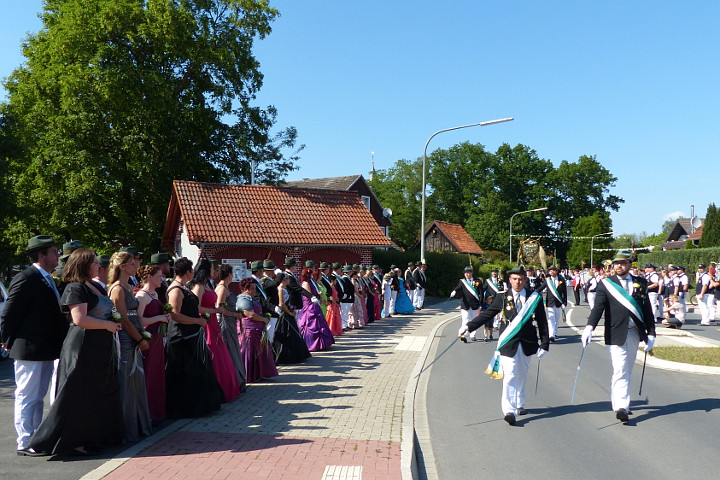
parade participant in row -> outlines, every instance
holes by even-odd
[[[306,297],[302,297],[303,307],[297,313],[296,319],[298,328],[310,352],[325,350],[329,348],[334,342],[333,336],[328,327],[325,317],[319,304],[312,301]],[[302,288],[309,291],[313,296],[317,297],[318,293],[315,285],[312,281],[313,267],[305,267],[302,271],[300,280]]]
[[[412,303],[411,298],[409,293],[405,287],[405,281],[401,274],[400,270],[398,268],[396,271],[396,275],[399,286],[397,296],[395,302],[395,312],[402,315],[411,314],[414,312],[414,307]]]
[[[461,324],[459,331],[467,331],[467,323],[478,315],[482,304],[484,295],[482,279],[475,279],[473,276],[473,269],[470,265],[464,268],[464,277],[450,294],[450,298],[460,297]],[[474,331],[470,335],[471,340],[475,341],[476,337]],[[467,340],[463,335],[463,341]]]
[[[701,315],[701,320],[700,325],[707,326],[716,323],[715,318],[715,294],[714,281],[710,275],[706,270],[707,268],[705,264],[698,264],[696,284],[696,295],[697,303],[700,309]]]
[[[333,264],[335,275],[338,279],[338,290],[340,301],[340,307],[343,326],[343,330],[346,331],[350,328],[350,313],[355,301],[355,289],[351,277],[352,267],[348,265],[343,266],[338,262]]]
[[[645,264],[644,275],[648,285],[648,296],[651,307],[652,308],[653,318],[657,321],[659,311],[662,311],[662,301],[659,297],[661,284],[659,275],[656,271],[656,266],[652,264]]]
[[[594,305],[597,287],[601,279],[600,274],[595,267],[591,267],[590,272],[590,277],[586,285],[587,294],[586,292],[587,299],[590,309],[592,309]]]
[[[503,379],[501,406],[505,421],[512,426],[516,424],[516,415],[526,415],[525,404],[525,389],[531,355],[537,354],[539,360],[549,351],[549,341],[546,315],[542,299],[539,293],[530,291],[526,286],[527,279],[524,269],[518,266],[507,271],[510,288],[503,294],[496,295],[492,303],[460,331],[461,336],[468,332],[472,332],[489,322],[499,313],[503,313],[505,320],[501,324],[500,335],[497,348],[486,373]]]
[[[610,354],[613,371],[611,382],[611,403],[617,419],[627,423],[630,410],[630,379],[640,340],[646,343],[645,352],[651,351],[655,340],[655,324],[647,292],[647,282],[643,276],[634,277],[628,273],[631,264],[629,253],[618,252],[612,262],[614,275],[602,280],[597,288],[595,304],[589,315],[587,324],[582,335],[582,341],[584,348],[591,342],[592,332],[605,312],[604,340]]]
[[[256,287],[252,279],[246,278],[240,282],[240,289],[241,293],[238,297],[236,307],[238,311],[243,312],[242,329],[238,334],[240,335],[240,347],[245,367],[247,383],[252,383],[265,378],[269,378],[279,375],[273,359],[272,347],[269,342],[263,340],[263,331],[268,321],[267,317],[260,315],[262,308],[258,302],[254,300]]]
[[[413,273],[415,266],[414,262],[409,262],[403,276],[404,281],[404,285],[409,297],[412,301],[415,295],[416,285],[417,285]]]
[[[236,311],[237,295],[230,289],[230,285],[234,277],[233,267],[228,264],[223,264],[218,268],[218,280],[215,290],[217,296],[216,307],[224,309],[220,320],[220,329],[238,379],[239,388],[241,393],[246,391],[245,371],[244,364],[240,351],[238,333],[238,324],[243,315]]]
[[[415,294],[413,299],[413,303],[416,309],[421,311],[424,306],[425,295],[427,284],[427,277],[425,271],[427,267],[422,261],[417,261],[415,270],[413,271],[413,275],[416,285]]]
[[[581,304],[580,297],[580,293],[584,288],[584,284],[581,272],[575,270],[572,279],[572,284],[575,301],[575,305],[577,306]]]
[[[546,302],[547,308],[548,329],[550,338],[550,342],[555,342],[558,335],[558,324],[560,320],[564,319],[564,309],[567,304],[567,285],[565,279],[560,275],[558,275],[558,266],[552,265],[548,270],[549,275],[545,281],[545,290],[547,290]]]
[[[673,281],[674,289],[674,293],[679,299],[681,303],[687,312],[686,296],[689,289],[689,278],[685,272],[685,267],[681,266],[677,266],[675,268],[674,283]]]
[[[382,269],[377,265],[373,265],[371,278],[374,294],[374,318],[378,319],[382,318],[383,302],[383,286],[382,288],[383,280]]]
[[[488,305],[491,304],[495,296],[504,292],[508,288],[506,284],[499,274],[499,269],[495,268],[491,270],[490,277],[485,281],[484,288],[484,304]],[[493,340],[493,329],[498,326],[502,316],[502,313],[496,315],[492,323],[484,326],[485,341],[489,341]]]

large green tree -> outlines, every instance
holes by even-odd
[[[591,247],[594,249],[603,249],[609,247],[611,239],[607,236],[597,236],[611,231],[611,220],[608,212],[596,212],[589,216],[578,218],[575,222],[571,231],[573,237],[578,237],[571,240],[569,249],[567,255],[567,262],[570,267],[577,268],[581,268],[585,266],[590,266],[591,262],[595,264],[608,256],[599,251],[593,251],[591,256]],[[593,239],[593,235],[598,237]]]
[[[708,206],[705,218],[702,234],[700,241],[700,247],[704,248],[720,246],[720,211],[713,203]]]
[[[22,50],[27,61],[4,82],[9,97],[2,114],[13,121],[2,123],[3,135],[12,138],[20,151],[6,157],[17,208],[6,230],[7,238],[20,246],[32,226],[51,233],[65,227],[87,244],[99,247],[118,237],[127,237],[143,247],[156,247],[162,231],[173,179],[212,181],[243,181],[249,177],[249,159],[259,160],[259,181],[278,182],[294,167],[295,153],[286,158],[282,152],[295,146],[296,133],[293,127],[271,134],[276,118],[275,109],[251,105],[264,79],[252,51],[254,40],[266,36],[278,12],[263,0],[45,0],[42,16],[43,28],[25,40]]]

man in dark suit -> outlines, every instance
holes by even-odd
[[[58,264],[59,254],[56,243],[51,236],[40,235],[29,239],[27,252],[33,264],[14,278],[9,288],[7,301],[0,319],[0,341],[9,351],[15,362],[14,366],[16,387],[15,400],[15,426],[17,433],[17,454],[23,456],[35,456],[43,454],[28,447],[30,439],[41,422],[43,411],[43,400],[48,390],[54,370],[54,360],[58,359],[63,342],[68,330],[68,321],[61,312],[60,296],[51,273]]]
[[[416,267],[413,272],[413,276],[416,284],[415,294],[413,299],[413,303],[416,309],[417,310],[421,310],[424,305],[426,285],[427,285],[427,278],[425,271],[427,267],[421,260],[416,263]]]
[[[290,278],[290,282],[287,287],[287,290],[289,294],[288,305],[289,306],[297,311],[303,308],[302,296],[309,298],[315,303],[319,303],[319,300],[308,291],[301,287],[293,271],[297,261],[294,257],[286,257],[284,264],[285,268],[285,275]]]
[[[584,348],[591,342],[593,329],[597,326],[602,315],[605,311],[605,344],[610,354],[613,370],[611,385],[611,397],[612,407],[617,419],[627,423],[630,410],[630,398],[629,385],[632,371],[640,340],[646,343],[645,352],[651,351],[655,340],[655,323],[649,301],[646,278],[629,275],[630,255],[624,252],[618,252],[613,260],[614,275],[602,280],[597,287],[594,305],[589,315],[587,325],[582,335],[582,341]]]
[[[527,278],[524,269],[518,266],[508,271],[508,279],[510,287],[505,293],[496,295],[491,304],[465,327],[465,331],[459,333],[471,332],[491,321],[497,314],[502,312],[505,321],[501,322],[498,346],[487,373],[492,373],[495,378],[500,378],[499,371],[501,367],[503,383],[501,406],[505,421],[511,426],[516,424],[516,416],[526,414],[525,406],[525,388],[531,355],[537,354],[539,360],[549,351],[549,341],[545,309],[540,294],[533,292],[526,287]]]
[[[405,289],[412,303],[415,294],[416,284],[413,273],[414,266],[414,262],[409,262],[406,270],[404,273]]]
[[[542,290],[547,291],[546,299],[548,327],[550,338],[550,342],[555,342],[557,337],[558,327],[558,323],[563,317],[563,310],[567,303],[567,284],[565,278],[558,274],[559,270],[556,265],[551,265],[548,270],[549,275],[545,281]]]
[[[251,266],[252,278],[256,285],[256,295],[255,300],[261,305],[263,310],[262,315],[265,316],[269,315],[273,318],[279,318],[282,312],[279,306],[279,296],[278,287],[281,282],[282,278],[275,274],[275,270],[276,266],[273,260],[268,259],[264,261],[255,261],[251,262]],[[263,277],[259,279],[259,275],[264,273]]]
[[[338,284],[342,283],[342,287],[343,294],[340,300],[341,319],[343,330],[349,330],[349,323],[348,325],[350,311],[354,303],[355,297],[355,291],[353,282],[350,275],[353,271],[353,267],[349,265],[345,265],[342,269],[342,275],[339,279]]]
[[[475,318],[478,314],[482,305],[483,299],[483,284],[482,279],[475,279],[473,276],[473,269],[470,265],[464,268],[464,277],[450,294],[451,298],[459,297],[461,302],[460,308],[461,310],[461,324],[460,331],[463,331],[469,321]],[[476,340],[474,331],[470,334],[470,338],[474,341]],[[486,336],[485,341],[489,341],[489,336]],[[463,336],[463,341],[467,341]]]

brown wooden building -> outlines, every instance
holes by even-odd
[[[461,225],[444,222],[435,220],[427,228],[425,232],[425,247],[426,251],[452,252],[476,255],[481,256],[485,253],[470,236]],[[419,241],[413,248],[415,249],[419,248]]]

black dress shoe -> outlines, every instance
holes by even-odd
[[[463,343],[467,343],[467,338],[464,336],[459,336],[459,338]]]
[[[519,408],[518,411],[518,415],[526,415],[527,413],[526,409],[523,408]]]
[[[553,343],[556,341],[556,338],[554,337],[550,337],[549,340],[552,344]]]
[[[25,448],[23,449],[18,449],[16,452],[18,456],[22,456],[37,457],[45,456],[49,455],[45,452],[36,451],[31,448]]]
[[[623,423],[629,422],[629,418],[628,413],[625,409],[622,408],[616,411],[616,418],[622,422]]]
[[[504,416],[504,420],[511,426],[514,426],[516,423],[516,418],[514,414],[513,413],[509,413]]]

